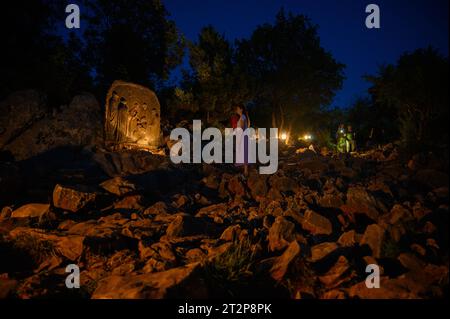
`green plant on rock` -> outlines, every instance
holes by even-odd
[[[206,276],[216,288],[222,289],[232,296],[235,296],[239,286],[245,285],[245,283],[248,283],[253,275],[253,271],[255,260],[255,254],[250,239],[245,239],[240,241],[238,240],[233,241],[230,247],[225,252],[218,255],[214,258],[206,265],[205,270]]]
[[[21,234],[14,239],[13,246],[17,249],[25,252],[38,264],[42,262],[46,259],[57,254],[54,245],[51,241],[39,239],[29,234],[23,233],[25,234]]]

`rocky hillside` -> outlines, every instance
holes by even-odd
[[[305,150],[285,149],[280,152],[280,166],[276,175],[259,175],[253,167],[248,178],[243,177],[234,167],[226,165],[172,165],[167,157],[132,151],[111,153],[97,149],[66,148],[54,150],[20,163],[2,162],[0,187],[5,190],[0,221],[0,297],[29,298],[54,297],[97,298],[244,297],[308,298],[432,298],[448,296],[448,163],[430,154],[421,154],[409,159],[402,159],[392,144],[383,148],[345,158]],[[81,289],[68,289],[65,285],[67,264],[77,264],[81,271]],[[379,265],[381,272],[381,288],[369,290],[365,284],[367,264]]]

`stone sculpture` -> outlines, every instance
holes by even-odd
[[[140,149],[155,149],[159,147],[160,141],[160,106],[157,98],[154,92],[143,86],[131,83],[120,81],[115,81],[112,85],[107,94],[105,111],[105,137],[106,145],[115,149],[126,148],[131,149],[135,148]]]

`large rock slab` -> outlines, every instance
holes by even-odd
[[[5,100],[1,102],[0,109],[7,110],[0,117],[0,149],[10,151],[17,160],[23,160],[56,148],[66,146],[89,146],[102,144],[103,134],[100,107],[94,96],[90,94],[83,94],[74,97],[69,105],[63,105],[59,110],[51,110],[47,107],[45,97],[35,91],[21,91],[12,94]]]
[[[0,150],[11,143],[37,121],[43,118],[47,111],[46,104],[46,97],[38,91],[32,90],[13,92],[4,100],[0,102],[0,110],[3,110],[0,114]]]

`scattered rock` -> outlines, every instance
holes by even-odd
[[[178,214],[175,218],[169,225],[166,231],[166,235],[169,237],[182,237],[195,235],[200,234],[211,234],[217,231],[213,224],[210,223],[199,217],[193,217],[187,214]]]
[[[118,176],[120,177],[115,177],[111,179],[107,180],[100,184],[100,187],[107,191],[108,192],[117,196],[121,197],[136,191],[138,189],[136,185],[122,177]]]
[[[188,261],[189,262],[197,262],[202,260],[206,258],[206,254],[199,248],[195,248],[187,251],[185,257]]]
[[[276,258],[271,269],[270,270],[270,274],[273,279],[277,281],[281,281],[284,277],[288,270],[290,266],[294,261],[300,254],[301,250],[299,244],[295,240],[290,243],[288,247],[282,255]]]
[[[18,285],[18,281],[13,279],[10,279],[7,274],[1,274],[0,277],[0,299],[5,299],[13,296],[15,292]]]
[[[372,224],[367,227],[365,232],[362,238],[361,239],[360,244],[361,246],[366,244],[371,248],[372,252],[372,256],[376,258],[380,258],[381,256],[383,242],[385,234],[385,230],[378,225],[376,224]]]
[[[433,189],[441,187],[447,187],[448,189],[449,183],[449,178],[448,174],[445,173],[434,169],[423,169],[418,171],[417,172],[413,178],[416,181],[426,186],[431,189]]]
[[[11,216],[12,212],[13,211],[11,207],[7,206],[5,207],[3,207],[0,214],[0,221],[8,220]]]
[[[371,299],[415,299],[420,298],[416,294],[410,291],[407,284],[404,280],[400,279],[392,279],[385,277],[381,277],[380,282],[380,287],[375,289],[373,288],[368,288],[365,281],[356,284],[349,288],[348,293],[350,298]]]
[[[226,241],[232,241],[237,239],[241,231],[241,227],[238,225],[232,225],[234,226],[229,226],[229,227],[225,229],[220,238],[221,240]]]
[[[265,175],[255,174],[251,174],[248,179],[247,184],[248,187],[253,198],[258,201],[266,196],[268,191],[267,180],[267,176]]]
[[[348,260],[343,256],[339,256],[338,260],[336,263],[326,274],[319,277],[320,282],[329,288],[334,288],[347,281],[351,279],[351,277],[345,277],[344,275],[350,268]]]
[[[75,187],[69,186],[63,186],[59,184],[55,186],[53,193],[53,205],[58,208],[72,212],[77,212],[83,209],[86,209],[92,207],[96,200],[98,196],[96,192],[89,190],[84,187],[79,186]]]
[[[240,176],[238,175],[234,176],[228,181],[228,189],[230,193],[238,197],[242,197],[245,196],[246,193],[244,185],[240,179]]]
[[[154,204],[146,209],[145,210],[143,213],[145,215],[167,215],[168,213],[168,209],[167,205],[163,202],[162,201]]]
[[[330,235],[332,232],[332,225],[330,221],[325,217],[311,210],[307,210],[304,215],[304,217],[302,220],[302,228],[314,235]]]
[[[42,216],[48,212],[51,205],[47,204],[40,204],[34,203],[36,204],[26,204],[15,210],[11,213],[11,218],[38,218]]]
[[[145,207],[144,204],[145,198],[141,195],[131,195],[125,197],[114,203],[113,207],[117,210],[121,210],[129,212],[134,211],[144,211]]]
[[[319,205],[322,207],[329,208],[339,208],[344,205],[344,203],[341,197],[342,196],[340,196],[336,194],[325,194],[325,195],[321,197],[319,201]]]
[[[342,234],[339,238],[337,242],[340,246],[345,247],[350,247],[354,246],[360,242],[361,235],[358,234],[354,231],[356,230],[352,230]]]
[[[380,212],[386,212],[386,207],[378,201],[362,187],[356,186],[358,187],[350,187],[347,192],[347,199],[345,205],[340,208],[348,214],[358,214],[358,213],[367,215],[370,218],[377,222]]]
[[[272,251],[281,250],[288,246],[290,242],[292,242],[295,238],[295,231],[294,233],[295,226],[293,223],[280,216],[275,219],[275,221],[272,225],[269,230],[268,238],[269,244],[269,250]]]
[[[324,258],[332,253],[338,249],[338,245],[336,243],[332,242],[325,242],[311,247],[311,257],[308,259],[312,262],[316,262]]]

